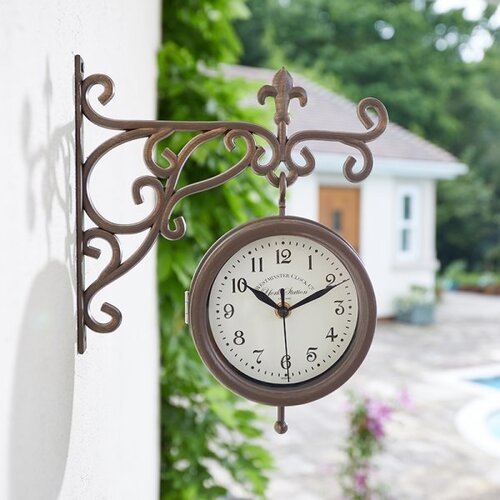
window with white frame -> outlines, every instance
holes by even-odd
[[[418,189],[414,186],[400,186],[397,191],[396,216],[396,253],[398,260],[405,261],[409,261],[417,259],[420,242],[419,223],[420,198]]]

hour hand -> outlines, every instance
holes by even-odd
[[[279,309],[279,306],[265,293],[256,289],[251,287],[247,284],[247,288],[254,294],[257,299],[276,309]]]

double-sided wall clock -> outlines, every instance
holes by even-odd
[[[83,78],[83,61],[75,56],[77,266],[78,311],[78,352],[83,353],[86,347],[85,326],[99,333],[108,333],[119,328],[122,317],[118,308],[105,301],[100,310],[109,317],[106,321],[95,319],[91,312],[91,303],[97,293],[136,265],[148,252],[159,234],[170,240],[182,238],[186,231],[186,221],[181,217],[171,218],[176,205],[186,197],[219,186],[248,168],[265,177],[279,190],[279,215],[252,221],[227,233],[212,246],[199,264],[186,297],[187,317],[199,355],[215,377],[234,392],[253,401],[278,407],[277,433],[285,433],[284,407],[313,401],[330,393],[346,382],[360,366],[370,347],[376,323],[376,304],[372,286],[364,267],[354,249],[339,235],[317,222],[285,214],[285,194],[290,185],[315,170],[315,158],[306,145],[298,150],[303,159],[298,161],[294,152],[301,143],[313,140],[342,142],[360,153],[364,164],[356,170],[356,158],[347,156],[342,172],[349,181],[360,182],[371,173],[373,158],[367,144],[382,134],[389,122],[383,104],[373,98],[362,99],[356,111],[367,132],[302,131],[287,136],[289,100],[297,98],[303,107],[308,102],[305,90],[294,85],[290,74],[283,68],[276,73],[271,85],[264,85],[258,92],[258,101],[263,104],[268,96],[275,100],[277,134],[257,125],[245,122],[224,122],[117,120],[101,116],[89,102],[89,92],[95,85],[104,88],[98,99],[104,105],[113,97],[114,84],[108,76],[99,73]],[[141,221],[131,224],[119,224],[105,218],[92,203],[88,186],[92,172],[102,157],[117,146],[136,139],[145,139],[144,160],[150,174],[137,177],[132,187],[134,203],[142,203],[142,189],[154,191],[156,202],[150,214]],[[219,138],[230,151],[239,137],[246,147],[243,157],[225,171],[207,179],[178,188],[178,182],[191,154],[201,145]],[[84,117],[100,127],[120,131],[99,146],[85,160],[81,131]],[[98,238],[111,247],[111,258],[95,281],[86,286],[83,272],[84,256],[99,259],[101,252],[91,242]],[[187,131],[196,133],[177,154],[167,148],[158,151],[162,140],[174,133]],[[122,258],[119,236],[147,231],[143,242],[129,257]],[[85,215],[94,223],[94,227],[84,228]],[[168,167],[158,164],[158,154],[168,163]]]
[[[277,216],[254,221],[235,229],[224,236],[208,251],[196,271],[189,296],[189,322],[197,348],[206,365],[219,380],[233,391],[256,402],[282,407],[310,402],[332,392],[349,379],[364,359],[372,340],[376,319],[375,297],[368,275],[352,247],[338,235],[316,222],[296,217]],[[276,430],[283,433],[286,429],[283,419],[278,419]]]

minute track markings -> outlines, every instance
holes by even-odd
[[[214,337],[223,355],[227,352],[228,360],[233,367],[255,380],[285,386],[312,380],[335,365],[349,344],[354,328],[357,299],[351,295],[356,282],[341,283],[344,277],[351,279],[350,274],[336,255],[315,242],[293,237],[286,239],[270,237],[243,246],[220,266],[221,273],[213,278],[214,290],[217,294],[217,305],[221,314],[213,318],[223,325]],[[244,279],[248,285],[264,292],[278,303],[277,291],[281,288],[286,289],[286,301],[292,305],[320,290],[327,284],[324,277],[329,273],[334,273],[338,282],[331,284],[338,286],[335,297],[323,299],[312,311],[326,311],[332,300],[343,300],[347,314],[337,319],[320,319],[323,315],[319,313],[318,319],[309,315],[317,313],[305,311],[308,306],[304,305],[303,314],[286,318],[287,334],[290,328],[289,353],[292,367],[278,373],[268,370],[271,364],[280,362],[282,356],[278,356],[277,351],[283,350],[283,339],[278,343],[272,338],[265,337],[265,333],[274,320],[278,326],[280,320],[271,308],[248,299],[252,294],[249,289],[245,294],[239,290],[233,291],[231,286],[226,287],[227,281]],[[292,336],[304,326],[307,317],[313,321],[316,340],[298,340]],[[338,329],[347,326],[346,333],[335,340],[335,344],[326,341],[321,345],[321,340],[331,326],[332,320]],[[309,342],[320,347],[316,361],[306,368],[304,364]],[[292,250],[291,263],[276,263],[275,253],[277,248]],[[247,344],[240,348],[231,341],[235,328],[242,328]],[[256,260],[257,273],[259,259],[263,259],[264,275],[251,274],[250,260]],[[265,349],[262,365],[255,365],[255,357],[251,353],[255,350]],[[222,314],[223,307],[234,309],[234,314],[229,318]],[[308,256],[312,256],[312,269],[309,264]],[[283,360],[283,368],[287,367]],[[216,333],[214,320],[213,326]]]

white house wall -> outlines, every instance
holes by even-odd
[[[286,213],[290,215],[294,215],[303,217],[314,220],[318,220],[319,198],[319,186],[318,177],[315,175],[311,175],[306,177],[300,178],[288,189]]]
[[[435,252],[435,180],[406,179],[378,176],[374,176],[363,183],[361,190],[361,256],[373,281],[378,301],[378,317],[387,317],[395,314],[395,299],[406,294],[413,285],[418,285],[433,289],[435,280],[436,263]],[[397,200],[398,190],[401,185],[414,187],[420,193],[418,209],[419,230],[417,242],[418,252],[414,260],[405,262],[398,259],[397,244]]]
[[[105,335],[89,332],[86,355],[76,355],[75,277],[73,56],[80,52],[86,63],[87,74],[100,71],[114,77],[117,97],[102,111],[122,118],[155,118],[156,51],[159,43],[160,10],[158,0],[109,0],[59,0],[47,2],[0,1],[0,58],[2,62],[0,144],[2,223],[0,373],[0,498],[12,500],[132,500],[157,498],[159,466],[158,437],[158,341],[154,251],[127,276],[97,297],[94,311],[97,316],[102,300],[117,305],[123,312],[123,323],[117,332]],[[129,184],[141,171],[141,152],[138,146],[115,151],[109,161],[97,168],[93,186],[100,211],[124,221],[137,220],[147,207],[134,207]],[[87,152],[111,133],[85,126]],[[96,263],[88,263],[88,275],[96,275]],[[132,251],[133,241],[125,246],[125,253]],[[102,245],[106,257],[110,252]]]
[[[373,283],[377,298],[379,318],[393,316],[395,312],[395,300],[408,292],[412,285],[419,285],[433,289],[437,264],[435,254],[435,180],[425,179],[373,175],[359,185],[360,192],[360,256],[366,266]],[[419,224],[418,253],[414,261],[400,262],[397,253],[396,208],[398,191],[401,186],[411,186],[419,193],[418,216]],[[290,189],[290,193],[287,213],[311,218],[317,220],[319,212],[319,186],[354,186],[338,174],[327,174],[323,168],[320,172],[298,180]]]

